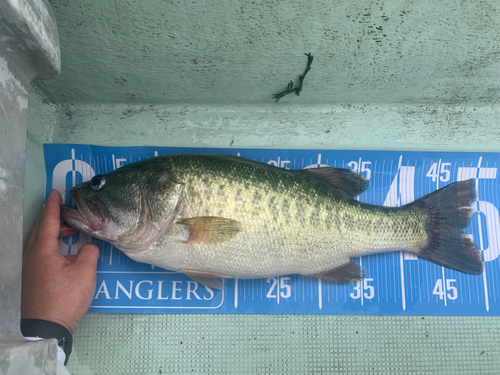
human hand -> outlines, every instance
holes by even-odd
[[[21,309],[21,319],[42,319],[62,325],[73,334],[79,322],[90,306],[96,286],[96,270],[99,253],[97,246],[91,243],[82,246],[76,256],[62,256],[59,249],[58,238],[67,236],[77,233],[75,229],[67,225],[60,225],[60,195],[57,191],[52,190],[30,234],[23,257]]]

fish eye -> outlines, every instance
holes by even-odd
[[[90,181],[90,187],[94,190],[100,190],[104,186],[106,181],[104,176],[100,175],[95,175]]]

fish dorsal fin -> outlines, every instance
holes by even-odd
[[[210,244],[223,242],[228,240],[235,236],[240,230],[240,223],[237,221],[220,217],[213,217],[208,216],[204,217],[198,217],[181,219],[176,222],[177,226],[181,229],[181,234],[184,243],[197,243]]]
[[[341,266],[331,270],[317,274],[311,275],[305,275],[308,276],[315,277],[339,284],[348,284],[362,279],[364,275],[363,269],[356,263],[350,260],[345,264]]]
[[[354,198],[366,190],[369,185],[369,181],[364,176],[349,169],[326,167],[321,167],[319,168],[314,168],[303,170],[309,173],[311,173],[320,178],[329,182],[349,198]]]

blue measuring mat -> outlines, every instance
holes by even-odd
[[[170,147],[110,147],[69,144],[45,144],[44,148],[46,167],[46,196],[52,188],[60,191],[66,204],[72,204],[68,191],[78,183],[88,180],[96,174],[108,173],[126,164],[163,154],[190,153],[204,153],[238,155],[284,168],[297,169],[325,166],[348,168],[363,174],[370,181],[370,187],[356,198],[365,203],[388,206],[398,206],[408,203],[455,181],[475,179],[478,196],[473,204],[474,212],[470,226],[465,230],[481,251],[485,264],[484,273],[478,276],[468,275],[442,267],[405,252],[395,252],[353,258],[367,271],[365,279],[350,285],[338,285],[319,279],[298,275],[246,280],[223,279],[225,290],[217,290],[206,287],[178,273],[134,261],[108,243],[81,232],[60,241],[62,255],[76,254],[80,246],[91,241],[97,244],[101,251],[98,269],[96,292],[89,311],[113,313],[229,313],[252,314],[339,314],[500,316],[500,252],[499,187],[497,169],[500,154],[492,153],[366,151],[186,148]]]

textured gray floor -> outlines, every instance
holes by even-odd
[[[68,368],[74,374],[189,374],[321,374],[334,373],[359,374],[418,373],[455,374],[500,374],[500,318],[448,317],[306,316],[240,315],[159,315],[137,314],[86,314],[75,335],[73,351]]]

